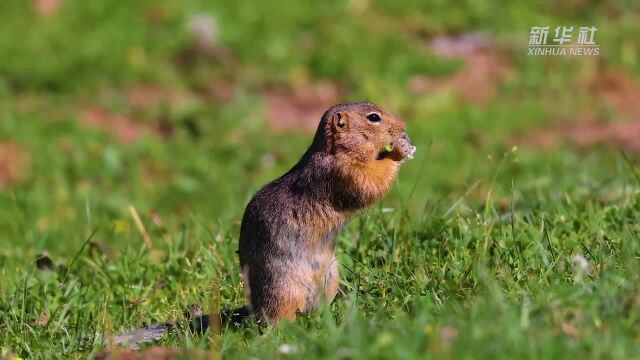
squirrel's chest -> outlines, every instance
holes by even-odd
[[[337,235],[341,232],[346,221],[346,217],[331,207],[320,204],[300,204],[300,206],[290,206],[290,216],[287,216],[287,221],[285,226],[279,231],[274,231],[273,233],[287,237],[308,251],[318,250],[328,248],[333,249]]]
[[[335,294],[337,289],[338,277],[338,263],[333,251],[325,251],[315,254],[311,254],[300,260],[296,282],[305,297],[305,306],[299,310],[306,311],[318,307],[322,299],[331,300]]]
[[[329,250],[332,255],[335,247],[336,238],[340,233],[343,229],[345,223],[341,223],[327,229],[323,232],[316,235],[318,237],[312,241],[312,245],[315,245],[317,248]]]

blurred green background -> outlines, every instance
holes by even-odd
[[[259,188],[291,167],[306,149],[321,113],[336,102],[369,100],[403,117],[418,153],[403,168],[391,193],[371,210],[357,216],[339,240],[343,293],[326,311],[259,336],[257,329],[223,335],[222,353],[230,357],[406,358],[437,357],[548,357],[574,353],[623,358],[638,354],[638,251],[640,119],[640,6],[634,1],[416,1],[390,2],[361,0],[306,3],[297,1],[145,1],[5,0],[0,2],[0,335],[3,353],[30,357],[83,357],[100,350],[100,335],[149,321],[176,318],[189,302],[207,303],[210,279],[220,279],[223,307],[243,303],[236,258],[238,226],[245,204]],[[549,40],[557,26],[574,26],[574,43],[580,26],[597,26],[598,56],[526,56],[531,26],[550,26]],[[207,340],[183,336],[163,344],[189,348],[207,348]],[[586,280],[571,271],[575,254],[586,257],[592,270]],[[50,255],[54,271],[38,271],[33,260],[42,252]],[[566,308],[546,308],[557,300],[580,315],[568,314]],[[136,227],[130,208],[139,214],[145,230]],[[150,252],[142,244],[145,231],[154,245]],[[592,295],[609,291],[613,299],[595,299]],[[602,326],[608,313],[612,324]]]

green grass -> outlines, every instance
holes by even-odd
[[[278,133],[269,130],[259,89],[268,85],[293,86],[301,70],[313,79],[340,83],[348,100],[371,99],[404,117],[418,153],[404,166],[390,194],[372,208],[355,216],[337,242],[342,282],[338,298],[318,311],[261,332],[254,326],[222,333],[221,347],[224,358],[384,358],[389,359],[452,358],[640,358],[640,179],[636,156],[594,146],[583,152],[566,146],[549,151],[510,146],[511,135],[590,110],[616,119],[606,105],[582,91],[577,80],[591,75],[599,62],[639,78],[637,9],[630,0],[591,5],[517,2],[464,2],[453,7],[442,1],[384,2],[324,2],[311,6],[290,0],[280,7],[258,1],[228,3],[163,1],[66,1],[57,15],[43,20],[32,15],[27,2],[0,2],[0,141],[21,144],[31,156],[27,179],[0,191],[0,343],[3,352],[26,358],[85,358],[101,350],[102,336],[150,322],[180,319],[188,303],[209,305],[211,283],[219,282],[221,307],[244,304],[236,252],[241,213],[253,193],[296,163],[313,135],[297,131]],[[457,31],[488,31],[504,49],[514,69],[489,103],[481,107],[447,94],[430,97],[408,93],[405,83],[414,74],[446,76],[460,69],[459,61],[438,58],[427,50],[425,36]],[[599,58],[536,58],[524,56],[530,25],[598,25]],[[213,13],[219,26],[219,41],[233,52],[236,61],[232,71],[204,61],[183,69],[174,59],[190,38],[185,26],[192,14]],[[147,136],[128,146],[108,134],[77,124],[83,110],[96,105],[150,124],[160,119],[175,128],[169,139]],[[144,83],[184,91],[191,100],[187,105],[134,110],[126,101],[126,88]],[[223,80],[232,83],[233,99],[224,105],[197,95],[201,85]],[[161,345],[208,349],[209,339],[184,333],[164,338]],[[154,246],[148,252],[128,208],[137,209]],[[53,271],[37,270],[34,258],[46,251],[58,267]],[[575,264],[575,255],[589,261],[586,272]],[[47,324],[37,324],[41,313],[49,317]]]

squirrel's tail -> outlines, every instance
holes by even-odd
[[[146,325],[136,329],[129,330],[118,335],[108,337],[105,341],[106,344],[123,346],[128,348],[137,349],[140,344],[159,340],[165,332],[183,327],[178,323],[163,323],[165,324]],[[219,316],[221,326],[227,326],[235,328],[241,324],[252,316],[246,306],[233,310],[230,309],[222,310]],[[201,335],[209,328],[211,315],[201,315],[196,311],[194,312],[185,312],[189,320],[189,329],[194,334]]]
[[[234,310],[230,309],[221,310],[219,317],[221,326],[225,326],[227,325],[234,328],[242,324],[246,320],[250,318],[251,314],[246,306],[244,306]],[[210,315],[204,315],[200,316],[194,316],[190,322],[189,327],[192,333],[197,334],[203,334],[208,329],[210,322]]]

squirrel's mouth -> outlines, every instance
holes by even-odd
[[[393,153],[393,142],[392,142],[388,144],[379,151],[377,158],[377,160],[381,160],[387,157]]]

